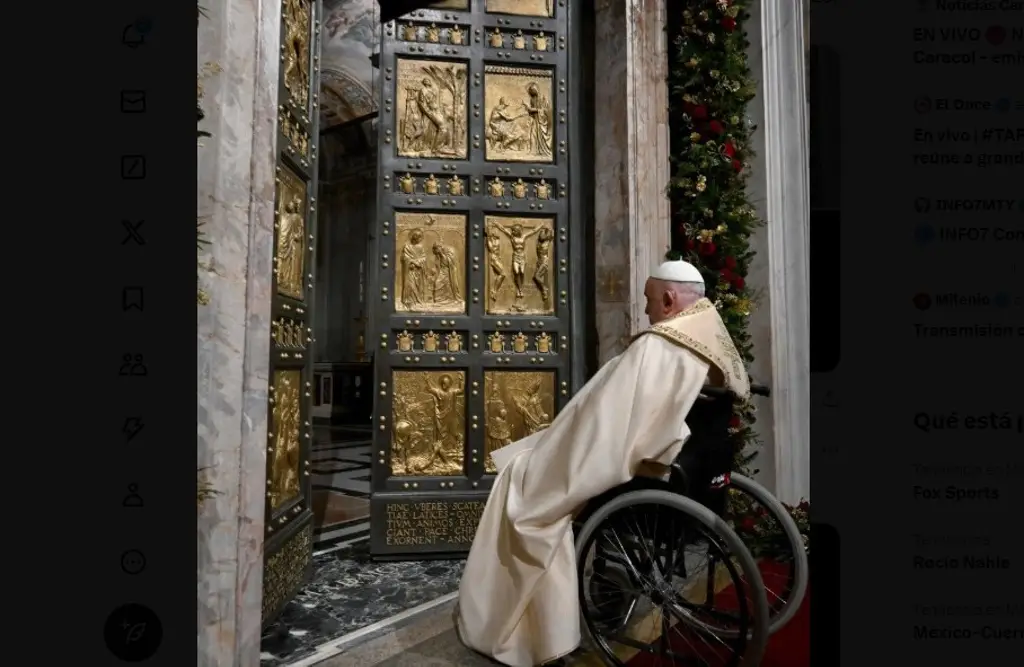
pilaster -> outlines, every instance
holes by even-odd
[[[218,494],[199,507],[197,557],[197,665],[258,665],[261,622],[262,569],[273,233],[274,161],[280,8],[277,0],[219,0],[204,4],[208,17],[199,20],[198,65],[210,65],[211,75],[203,81],[205,119],[202,127],[213,135],[203,140],[198,155],[198,211],[210,244],[200,257],[200,287],[210,296],[210,304],[198,308],[197,381],[198,464]]]
[[[775,484],[775,493],[782,501],[792,503],[810,496],[810,397],[809,356],[810,345],[809,306],[809,170],[806,59],[805,4],[786,0],[763,0],[761,8],[762,64],[763,83],[767,234],[772,353]]]
[[[631,336],[645,326],[643,289],[651,268],[662,260],[670,242],[670,209],[666,192],[669,176],[668,133],[667,46],[665,0],[598,0],[595,9],[596,31],[595,80],[595,303],[599,361],[603,363],[622,350]]]

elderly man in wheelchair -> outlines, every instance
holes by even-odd
[[[455,618],[459,638],[466,646],[510,667],[531,667],[559,660],[580,648],[584,633],[607,666],[623,667],[636,655],[647,652],[657,665],[757,666],[769,635],[787,622],[798,608],[806,588],[807,566],[799,532],[786,510],[762,486],[729,470],[734,456],[726,438],[735,402],[768,390],[750,385],[743,362],[713,304],[706,298],[700,271],[684,261],[669,261],[657,268],[646,285],[647,311],[652,325],[586,384],[546,429],[492,453],[499,470],[465,566]],[[783,574],[768,582],[756,560],[730,525],[730,513],[737,502],[777,521],[790,546]]]

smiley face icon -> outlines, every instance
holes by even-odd
[[[143,553],[135,549],[122,552],[121,559],[121,568],[124,573],[132,575],[140,574],[146,568],[146,559]]]

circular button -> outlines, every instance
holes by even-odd
[[[121,559],[121,568],[124,573],[132,575],[140,574],[146,567],[146,559],[144,554],[140,550],[133,549],[122,552]]]
[[[148,607],[138,604],[125,604],[115,609],[107,618],[104,629],[104,637],[108,650],[119,659],[126,662],[141,662],[155,655],[162,641],[162,625],[156,614]]]

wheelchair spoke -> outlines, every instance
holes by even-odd
[[[606,516],[582,547],[579,578],[585,625],[611,665],[626,667],[615,651],[635,649],[653,656],[657,666],[691,665],[697,667],[736,667],[744,654],[748,622],[745,600],[733,615],[719,606],[716,591],[729,584],[741,594],[745,587],[719,540],[706,528],[675,507],[652,503],[625,506]],[[721,633],[718,626],[723,626],[732,632]]]
[[[619,535],[617,530],[611,527],[610,531],[615,539],[613,543],[618,549],[623,558],[622,564],[626,566],[629,570],[631,575],[639,582],[644,582],[645,580],[638,569],[627,551],[623,541]]]

